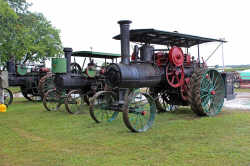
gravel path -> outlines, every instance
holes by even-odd
[[[13,94],[14,99],[15,98],[18,98],[23,97],[22,93],[20,92],[18,93]]]
[[[240,93],[238,92],[235,99],[227,101],[226,99],[224,103],[224,108],[235,109],[245,109],[243,110],[249,109],[250,111],[250,93],[244,92],[240,92]]]

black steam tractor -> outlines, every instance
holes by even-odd
[[[115,90],[111,91],[101,91],[95,94],[90,103],[90,113],[92,118],[98,123],[104,120],[113,121],[119,112],[123,112],[123,119],[127,127],[134,132],[141,132],[145,131],[151,127],[155,119],[156,107],[159,111],[166,109],[165,104],[174,105],[186,106],[190,105],[193,112],[199,116],[213,116],[219,113],[222,109],[225,93],[225,87],[223,79],[220,73],[213,69],[209,69],[206,64],[200,56],[199,50],[199,46],[204,43],[213,42],[226,42],[222,40],[207,38],[173,32],[161,31],[153,29],[140,29],[130,30],[129,25],[132,21],[119,21],[120,27],[120,34],[113,38],[117,40],[121,40],[121,63],[113,63],[108,66],[105,74],[106,78],[106,83]],[[198,50],[198,57],[196,58],[190,55],[189,50],[193,46],[197,46]],[[136,43],[132,54],[130,57],[130,42]]]
[[[38,91],[38,86],[39,80],[49,72],[49,69],[45,67],[45,63],[38,64],[26,65],[26,63],[25,62],[18,64],[17,65],[15,61],[16,60],[13,59],[9,60],[4,68],[8,71],[8,80],[9,86],[19,86],[21,90],[22,95],[27,99],[30,101],[40,101],[41,97]],[[9,90],[10,96],[13,96],[11,92]]]
[[[104,53],[100,52],[86,51],[82,51],[72,52],[72,48],[64,48],[65,58],[56,58],[52,59],[52,73],[54,74],[49,74],[43,78],[41,80],[39,85],[41,94],[44,94],[43,103],[45,107],[48,111],[54,111],[58,110],[61,105],[65,104],[66,109],[70,114],[79,113],[82,111],[85,104],[89,104],[89,97],[95,95],[93,94],[100,90],[103,90],[105,85],[104,80],[104,74],[107,62],[112,63],[121,56],[118,54]],[[103,63],[100,67],[93,61],[98,59],[102,59]],[[80,59],[76,60],[76,57],[83,57],[82,62],[82,67],[75,61],[81,61]],[[87,58],[89,58],[89,63],[84,68]],[[71,62],[71,57],[74,57],[74,62]]]

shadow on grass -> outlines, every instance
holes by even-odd
[[[15,100],[15,104],[19,103],[22,104],[26,104],[31,103],[29,104],[33,103],[31,104],[36,103],[43,103],[40,101],[30,101],[26,99],[13,99]]]
[[[158,116],[161,116],[161,114],[165,114],[167,115],[169,119],[167,120],[181,120],[179,119],[190,120],[199,119],[203,117],[201,116],[199,116],[194,113],[191,109],[190,107],[184,107],[182,106],[177,109],[171,112],[161,113],[158,114]]]
[[[170,113],[177,114],[184,114],[189,115],[187,114],[192,115],[194,114],[190,107],[179,107],[178,109]]]
[[[167,114],[167,117],[169,114],[169,120],[181,120],[179,119],[192,120],[199,119],[209,117],[207,116],[199,116],[194,113],[191,109],[190,107],[181,107],[176,110],[172,112],[163,113],[163,114]],[[250,111],[250,110],[237,110],[233,109],[235,110],[227,109],[221,109],[223,110],[213,117],[221,117],[229,115],[233,113],[233,114],[238,113],[245,113]]]

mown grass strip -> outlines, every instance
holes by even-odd
[[[136,134],[129,131],[122,122],[121,116],[116,120],[111,123],[105,123],[97,124],[91,119],[87,109],[86,114],[74,115],[69,115],[62,106],[60,112],[49,112],[44,109],[41,103],[29,102],[22,98],[15,100],[5,113],[0,113],[0,166],[16,165],[20,166],[33,165],[50,165],[57,166],[68,165],[72,166],[93,165],[115,166],[120,165],[189,165],[195,166],[208,165],[218,166],[225,165],[230,166],[237,165],[250,165],[250,111],[233,111],[225,110],[216,117],[198,117],[191,112],[189,108],[183,108],[173,113],[168,113],[158,114],[154,126],[148,132]]]

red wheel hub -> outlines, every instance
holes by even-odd
[[[213,90],[209,93],[211,93],[211,95],[215,95],[216,94],[215,90]]]

